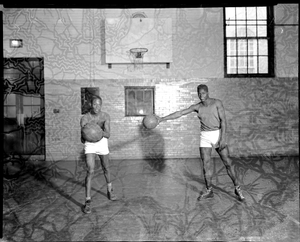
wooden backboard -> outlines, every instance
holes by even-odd
[[[144,56],[143,63],[168,63],[172,62],[172,18],[108,18],[105,21],[105,36],[106,58],[106,63],[132,63],[132,58],[130,55],[130,48],[147,48],[148,52]]]

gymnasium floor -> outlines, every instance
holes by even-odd
[[[93,181],[92,196],[92,214],[82,214],[81,207],[84,201],[84,191],[85,165],[84,161],[62,161],[50,162],[41,166],[39,162],[29,161],[17,180],[4,180],[3,217],[3,241],[116,241],[120,240],[133,241],[194,241],[299,241],[299,157],[260,157],[232,158],[235,170],[247,201],[243,203],[237,200],[234,194],[233,186],[219,158],[214,158],[215,164],[214,177],[213,181],[215,194],[214,198],[201,202],[197,202],[197,197],[204,187],[204,182],[202,178],[198,159],[137,160],[111,160],[111,170],[114,189],[120,200],[113,202],[108,200],[106,196],[106,187],[104,178],[101,168],[97,168]]]

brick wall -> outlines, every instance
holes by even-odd
[[[255,79],[228,79],[217,78],[206,80],[205,84],[209,86],[211,96],[222,100],[226,111],[228,131],[228,142],[232,156],[267,155],[298,155],[298,149],[298,101],[298,78]],[[111,137],[109,141],[112,159],[164,157],[169,158],[199,157],[199,121],[195,114],[190,114],[179,119],[169,121],[162,123],[155,129],[151,131],[146,131],[141,128],[142,117],[125,117],[124,86],[155,86],[155,111],[157,115],[164,116],[172,112],[185,108],[197,102],[196,86],[201,82],[183,80],[164,80],[126,79],[122,80],[94,80],[93,85],[100,88],[100,94],[103,99],[103,110],[111,115]],[[59,85],[59,89],[50,92],[61,93],[47,100],[56,104],[46,111],[52,116],[47,129],[47,155],[52,157],[68,159],[75,156],[80,156],[83,147],[80,141],[80,88],[92,84],[85,81],[69,81]],[[54,114],[52,108],[60,108],[60,113]]]

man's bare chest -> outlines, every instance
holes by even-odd
[[[90,114],[88,118],[88,122],[93,122],[97,123],[102,129],[104,126],[104,124],[106,120],[106,116],[102,114],[95,114],[97,115]]]

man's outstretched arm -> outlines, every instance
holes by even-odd
[[[177,111],[168,115],[164,117],[158,117],[159,121],[160,122],[170,120],[176,119],[188,114],[192,112],[198,112],[199,106],[199,104],[194,104],[196,105],[193,105],[188,108],[183,110]]]

